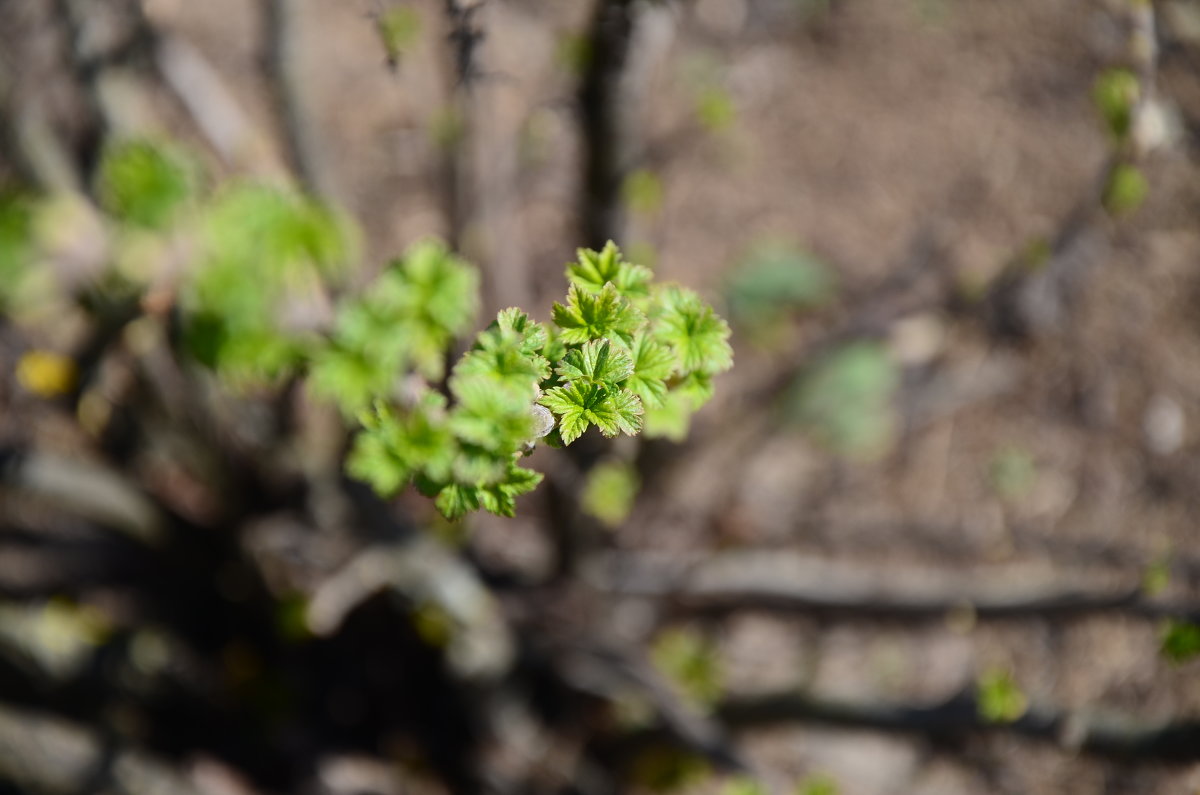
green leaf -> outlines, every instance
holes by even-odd
[[[832,272],[824,263],[810,255],[779,244],[764,244],[755,248],[733,274],[728,284],[729,304],[733,320],[745,327],[760,329],[780,321],[791,311],[820,306],[831,299],[835,291],[835,284]]]
[[[695,109],[696,115],[701,124],[711,132],[718,133],[728,130],[736,120],[736,110],[731,96],[724,88],[717,86],[709,86],[700,91],[695,101]]]
[[[651,659],[658,669],[677,684],[689,698],[701,705],[711,705],[721,697],[724,685],[724,677],[716,648],[700,633],[686,628],[673,628],[662,632],[656,639],[651,650]]]
[[[635,434],[641,430],[643,409],[639,398],[627,389],[619,388],[613,389],[580,380],[548,390],[539,402],[560,417],[558,427],[564,444],[570,444],[590,425],[596,425],[606,436],[613,436],[622,431],[628,434]]]
[[[358,433],[346,461],[346,471],[352,477],[368,484],[381,496],[388,497],[394,494],[404,487],[414,472],[408,462],[396,454],[394,447],[381,436],[368,433]]]
[[[394,62],[419,40],[421,29],[421,18],[414,8],[408,5],[392,6],[378,16],[377,23],[378,31],[388,58]]]
[[[0,309],[6,308],[20,281],[30,266],[33,247],[33,206],[31,201],[19,195],[0,193]]]
[[[549,339],[548,331],[544,325],[533,320],[528,314],[517,308],[508,308],[499,312],[492,326],[503,332],[510,332],[520,336],[522,343],[522,351],[528,354],[541,354]]]
[[[491,513],[512,518],[515,514],[515,497],[533,491],[543,478],[542,474],[513,464],[509,466],[504,480],[480,488],[478,492],[480,505]]]
[[[676,390],[670,390],[660,406],[647,408],[645,415],[645,434],[651,438],[664,438],[676,442],[681,442],[686,438],[690,424],[690,420],[695,411],[694,401],[687,395]]]
[[[656,337],[667,343],[675,353],[677,370],[682,373],[697,372],[712,374],[729,369],[732,365],[732,351],[728,342],[730,331],[727,323],[694,293],[679,287],[670,287],[659,294],[660,311],[655,322]]]
[[[579,348],[570,350],[558,366],[556,371],[567,381],[581,379],[612,388],[633,374],[634,364],[628,353],[612,344],[608,339],[590,341]]]
[[[604,399],[592,407],[588,415],[590,420],[597,425],[603,434],[611,437],[623,432],[629,435],[635,435],[641,431],[644,409],[639,398],[629,389],[607,390]]]
[[[639,479],[633,467],[625,463],[609,461],[599,464],[589,472],[582,498],[582,507],[584,511],[610,527],[617,527],[627,518],[632,508],[640,487]]]
[[[1138,79],[1134,72],[1126,68],[1114,68],[1106,71],[1097,78],[1093,91],[1093,99],[1111,136],[1118,141],[1124,140],[1131,131],[1134,110],[1141,91]]]
[[[725,783],[721,791],[721,795],[768,795],[767,790],[756,780],[748,776],[738,776]]]
[[[593,293],[600,293],[606,284],[612,283],[621,294],[627,297],[643,297],[649,295],[649,282],[652,276],[650,269],[623,260],[621,252],[613,242],[609,241],[600,252],[588,249],[579,249],[577,253],[577,262],[568,265],[566,275],[572,284]]]
[[[604,338],[617,338],[629,343],[634,333],[645,323],[645,318],[618,291],[613,283],[607,283],[597,294],[589,293],[574,284],[570,286],[567,306],[555,303],[553,307],[553,320],[562,330],[562,340],[569,344],[577,344]]]
[[[1021,717],[1027,709],[1028,701],[1009,671],[994,669],[983,674],[978,681],[976,691],[977,706],[979,714],[984,720],[994,723],[1010,723]]]
[[[99,192],[101,204],[114,216],[135,225],[150,228],[162,228],[170,222],[196,191],[199,176],[197,167],[182,155],[167,146],[140,139],[125,141],[109,146],[104,153],[99,172]]]
[[[451,336],[461,333],[467,329],[477,310],[478,273],[463,260],[455,256],[440,241],[426,240],[409,247],[403,260],[397,264],[406,289],[402,302],[403,308],[427,320]]]
[[[309,372],[308,384],[316,395],[331,400],[347,417],[352,417],[370,405],[372,401],[385,395],[390,381],[391,371],[381,371],[359,352],[332,345],[321,347],[315,354]]]
[[[479,488],[457,484],[448,484],[438,494],[435,501],[435,506],[447,519],[455,520],[474,510],[478,510],[480,506]]]
[[[1166,625],[1163,631],[1161,643],[1161,653],[1169,661],[1174,664],[1181,664],[1200,656],[1200,624],[1177,620],[1171,620]]]
[[[449,478],[457,447],[447,425],[445,398],[431,391],[425,393],[411,409],[399,413],[381,403],[377,403],[373,411],[362,414],[364,428],[358,435],[347,463],[347,469],[351,475],[370,484],[382,495],[389,496],[397,491],[418,471],[431,480],[444,480]]]
[[[1126,163],[1121,163],[1114,168],[1105,187],[1103,202],[1105,209],[1112,215],[1120,215],[1129,213],[1137,209],[1145,200],[1149,192],[1149,185],[1145,176],[1136,166]]]
[[[633,371],[626,381],[625,386],[639,396],[647,408],[657,408],[663,405],[667,393],[666,380],[673,374],[675,358],[670,348],[656,342],[649,334],[639,333],[632,342],[629,349],[633,364]]]
[[[661,179],[649,169],[639,169],[630,173],[625,179],[622,186],[622,195],[626,204],[632,212],[650,215],[658,212],[662,208],[664,191]]]
[[[519,389],[486,376],[470,375],[455,375],[449,383],[457,403],[451,414],[450,424],[453,431],[459,438],[499,456],[511,455],[534,436],[534,418],[530,410],[534,395],[533,389]]]
[[[838,795],[840,789],[835,779],[826,774],[817,774],[808,777],[797,785],[796,791],[796,795]]]
[[[550,364],[546,359],[534,353],[528,353],[525,341],[517,332],[497,328],[482,332],[478,337],[474,349],[466,353],[454,369],[455,374],[484,376],[494,379],[520,391],[527,392],[532,400],[538,383],[550,376]]]
[[[823,357],[799,381],[789,403],[791,417],[811,429],[820,440],[838,452],[851,455],[872,456],[885,450],[894,433],[895,417],[891,402],[898,378],[895,367],[887,352],[881,345],[871,342],[859,342],[850,344]]]

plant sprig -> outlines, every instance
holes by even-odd
[[[362,416],[362,427],[348,460],[349,471],[388,496],[412,480],[451,520],[477,508],[512,517],[516,497],[535,488],[542,476],[517,464],[540,437],[552,445],[569,445],[593,427],[606,436],[636,435],[646,428],[645,411],[670,409],[682,423],[711,396],[711,376],[732,366],[728,325],[694,293],[678,286],[653,285],[648,268],[625,261],[612,242],[599,251],[583,250],[565,272],[570,285],[565,304],[555,304],[550,325],[540,323],[518,308],[503,309],[455,366],[448,382],[449,408],[422,393],[403,406],[376,381],[371,389],[342,394],[336,389],[324,389],[346,409],[360,411],[364,396],[382,403]],[[331,342],[346,355],[356,350],[336,333]],[[393,265],[403,277],[408,257]],[[438,439],[436,451],[425,446],[431,438]],[[317,386],[325,382],[319,369],[315,373]],[[447,291],[462,289],[445,281]]]

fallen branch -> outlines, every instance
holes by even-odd
[[[777,552],[764,553],[727,553],[693,563],[607,559],[597,561],[588,575],[592,583],[603,590],[623,595],[661,598],[668,609],[685,613],[729,612],[739,610],[795,611],[877,618],[940,618],[957,613],[987,619],[1080,615],[1116,611],[1152,618],[1172,617],[1190,619],[1200,615],[1200,604],[1172,605],[1147,598],[1141,586],[1072,579],[1040,567],[1003,567],[980,571],[898,571],[895,567],[875,568]]]
[[[1142,720],[1128,716],[1036,707],[1011,723],[993,723],[981,718],[974,694],[959,694],[940,704],[925,706],[865,701],[827,699],[789,692],[756,696],[731,696],[719,704],[714,713],[732,728],[745,729],[796,722],[817,723],[870,730],[924,735],[931,739],[959,739],[965,734],[1011,734],[1054,744],[1068,751],[1111,757],[1130,757],[1176,762],[1200,761],[1200,720],[1174,722]]]
[[[161,542],[166,525],[166,518],[150,498],[118,474],[100,465],[43,452],[9,447],[0,449],[0,489],[14,490],[50,506],[122,532],[144,543],[152,544]]]

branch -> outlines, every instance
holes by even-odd
[[[584,158],[581,217],[583,245],[599,249],[609,240],[621,240],[624,221],[620,193],[627,166],[625,154],[628,135],[628,110],[621,101],[622,79],[629,56],[634,13],[632,0],[598,0],[587,42],[588,63],[579,92]]]
[[[166,523],[166,517],[148,497],[122,477],[100,465],[43,452],[6,447],[0,450],[0,488],[15,490],[61,510],[121,531],[143,543],[156,544],[162,541]]]
[[[1117,611],[1151,618],[1200,616],[1200,604],[1171,605],[1147,599],[1139,585],[1127,586],[1073,580],[1040,568],[1005,567],[986,571],[954,572],[887,569],[886,578],[883,570],[811,557],[774,552],[766,553],[724,553],[689,565],[679,562],[620,560],[616,556],[598,561],[589,574],[593,584],[605,591],[622,595],[662,598],[668,608],[687,613],[725,612],[743,610],[803,611],[877,618],[941,618],[964,610],[981,619],[1001,619],[1051,615],[1068,616]]]
[[[1032,709],[1012,723],[989,723],[980,716],[975,697],[968,693],[957,695],[943,703],[932,706],[826,699],[789,692],[754,696],[731,696],[716,707],[716,715],[730,726],[741,729],[796,722],[817,723],[879,731],[926,735],[930,739],[956,739],[966,733],[1012,734],[1057,745],[1067,751],[1110,757],[1130,757],[1176,762],[1200,761],[1200,721],[1148,721],[1122,715],[1076,712],[1051,708]]]
[[[302,62],[303,49],[298,36],[301,0],[268,0],[265,5],[266,57],[268,76],[272,83],[290,160],[306,190],[326,200],[333,200],[337,195],[327,162],[322,154],[324,150],[304,85]]]

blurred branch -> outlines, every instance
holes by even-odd
[[[661,597],[669,608],[684,612],[725,612],[739,610],[802,611],[899,618],[940,618],[960,612],[986,619],[1076,615],[1100,612],[1121,612],[1155,618],[1172,617],[1186,618],[1200,615],[1200,604],[1173,605],[1146,598],[1141,585],[1125,586],[1072,580],[1042,568],[1006,567],[991,571],[954,572],[887,568],[886,578],[882,569],[772,551],[768,553],[725,553],[694,562],[629,560],[613,557],[597,562],[588,577],[603,590],[629,596]]]
[[[745,729],[796,722],[825,724],[869,730],[922,734],[933,740],[957,741],[965,734],[1010,734],[1055,744],[1070,752],[1082,752],[1102,756],[1188,762],[1200,759],[1200,721],[1144,721],[1129,716],[1070,711],[1051,708],[1034,708],[1012,723],[992,723],[981,718],[975,696],[969,693],[956,696],[941,704],[928,706],[819,698],[791,692],[755,696],[730,696],[716,707],[715,714],[732,728]]]
[[[482,5],[482,0],[444,0],[444,11],[450,27],[448,37],[451,47],[451,64],[448,68],[450,80],[449,97],[444,123],[449,127],[442,142],[443,199],[445,203],[448,243],[453,250],[462,250],[464,235],[471,213],[472,184],[473,180],[469,143],[473,138],[471,92],[477,73],[477,48],[484,36],[477,26],[476,16]]]
[[[626,170],[629,129],[629,107],[622,102],[622,83],[632,41],[635,11],[633,0],[597,0],[586,45],[587,65],[579,91],[579,99],[584,150],[584,167],[581,216],[583,245],[599,249],[608,240],[621,240],[624,222],[621,189]]]
[[[0,487],[15,490],[61,510],[121,531],[145,543],[153,544],[161,542],[166,519],[151,500],[122,477],[102,466],[77,459],[70,459],[45,452],[8,447],[0,450]]]
[[[283,177],[284,169],[278,162],[266,137],[243,112],[234,94],[218,72],[197,47],[180,37],[160,32],[157,36],[156,61],[165,81],[187,109],[201,132],[220,156],[227,164],[250,173],[268,177]]]
[[[597,249],[610,240],[621,242],[624,236],[625,212],[622,194],[626,176],[643,155],[644,143],[637,129],[652,71],[670,43],[675,22],[669,7],[660,8],[638,0],[597,0],[585,46],[586,60],[578,97],[584,153],[584,166],[580,213],[582,244]]]
[[[449,665],[465,681],[492,681],[505,675],[513,664],[515,645],[510,630],[493,595],[464,560],[427,533],[401,525],[392,515],[391,509],[360,484],[348,484],[346,493],[354,504],[364,531],[382,539],[367,547],[316,587],[306,613],[308,627],[319,636],[331,636],[355,608],[380,591],[393,592],[414,609],[433,608],[452,622],[446,652]]]
[[[264,7],[266,39],[265,45],[267,73],[272,85],[290,161],[306,190],[328,201],[336,200],[337,193],[315,118],[305,87],[304,60],[305,51],[299,36],[301,10],[305,0],[267,0]]]
[[[122,795],[143,795],[147,793],[171,793],[175,795],[209,795],[161,760],[139,751],[113,744],[113,740],[77,724],[47,715],[0,704],[0,783],[7,779],[24,791],[67,795],[101,790]]]

